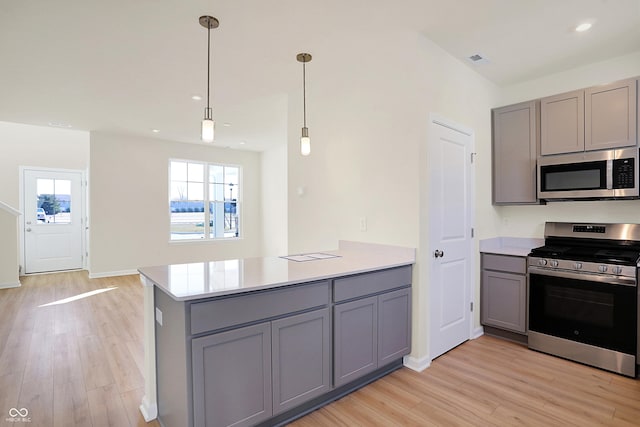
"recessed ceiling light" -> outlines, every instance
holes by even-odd
[[[244,141],[240,141],[239,145],[240,143],[240,145],[244,145],[247,143]]]
[[[589,22],[585,22],[577,26],[575,29],[576,32],[584,32],[588,30],[592,27],[592,23]]]
[[[152,129],[152,132],[154,133],[158,133],[161,131],[158,129]]]
[[[198,101],[202,100],[202,97],[198,95],[193,95],[191,98],[194,100]]]
[[[231,123],[227,122],[223,123],[223,126],[226,127],[230,127],[231,125]]]

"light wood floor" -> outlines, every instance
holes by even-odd
[[[429,368],[420,373],[403,368],[291,424],[291,427],[324,426],[546,426],[640,426],[640,381],[532,351],[521,345],[486,336],[467,342],[436,359]]]
[[[143,368],[143,333],[142,288],[137,275],[113,278],[89,280],[86,271],[21,277],[23,287],[0,290],[0,426],[110,426],[119,427],[147,425],[138,409],[144,391]],[[32,423],[10,422],[8,413],[11,408],[27,408]],[[47,306],[43,305],[96,290],[115,287],[115,289],[70,302]],[[149,426],[160,426],[155,422]]]
[[[89,280],[85,271],[25,277],[21,288],[0,290],[0,426],[18,426],[27,424],[7,421],[9,408],[28,408],[32,426],[158,426],[157,422],[146,424],[138,410],[143,391],[142,364],[143,303],[142,289],[137,276]],[[464,344],[435,360],[427,370],[419,374],[404,368],[293,423],[294,427],[319,426],[490,426],[520,425],[537,426],[594,425],[640,426],[640,380],[635,380],[531,351],[519,345],[485,336]],[[46,304],[88,292],[111,287],[116,288],[71,302],[41,307]]]

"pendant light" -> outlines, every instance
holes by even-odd
[[[309,156],[311,149],[310,140],[308,130],[306,123],[306,63],[312,61],[312,56],[307,53],[299,53],[296,57],[298,62],[301,62],[303,65],[303,124],[301,136],[300,141],[300,148],[302,156]]]
[[[204,142],[213,142],[214,138],[214,122],[212,116],[212,109],[210,105],[210,33],[211,29],[215,29],[219,26],[219,22],[217,18],[205,15],[200,17],[199,20],[200,25],[207,28],[208,39],[207,48],[207,107],[205,108],[204,117],[202,121],[201,133],[201,137]]]

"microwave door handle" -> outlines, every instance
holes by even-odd
[[[613,160],[610,159],[606,161],[606,188],[610,190],[611,189],[613,189]]]

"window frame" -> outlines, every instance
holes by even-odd
[[[241,165],[229,163],[203,161],[178,158],[168,158],[168,204],[169,226],[169,244],[195,244],[207,242],[232,241],[243,239],[243,231],[239,225],[243,223],[243,209],[242,205],[243,189],[243,169]],[[172,238],[172,212],[171,208],[173,183],[171,171],[173,162],[179,162],[187,165],[187,171],[189,164],[198,164],[203,166],[203,212],[204,216],[203,231],[202,237],[182,239],[176,239]],[[238,188],[235,199],[230,199],[229,202],[235,200],[236,208],[236,220],[237,236],[211,237],[212,232],[211,219],[213,215],[210,211],[210,203],[220,203],[220,201],[213,200],[210,194],[209,187],[213,184],[210,180],[210,168],[213,166],[223,167],[223,177],[227,168],[235,168],[238,172],[237,184],[234,184],[234,190]],[[223,198],[223,211],[227,200]],[[187,172],[187,187],[189,182]],[[227,184],[223,182],[223,186]]]

